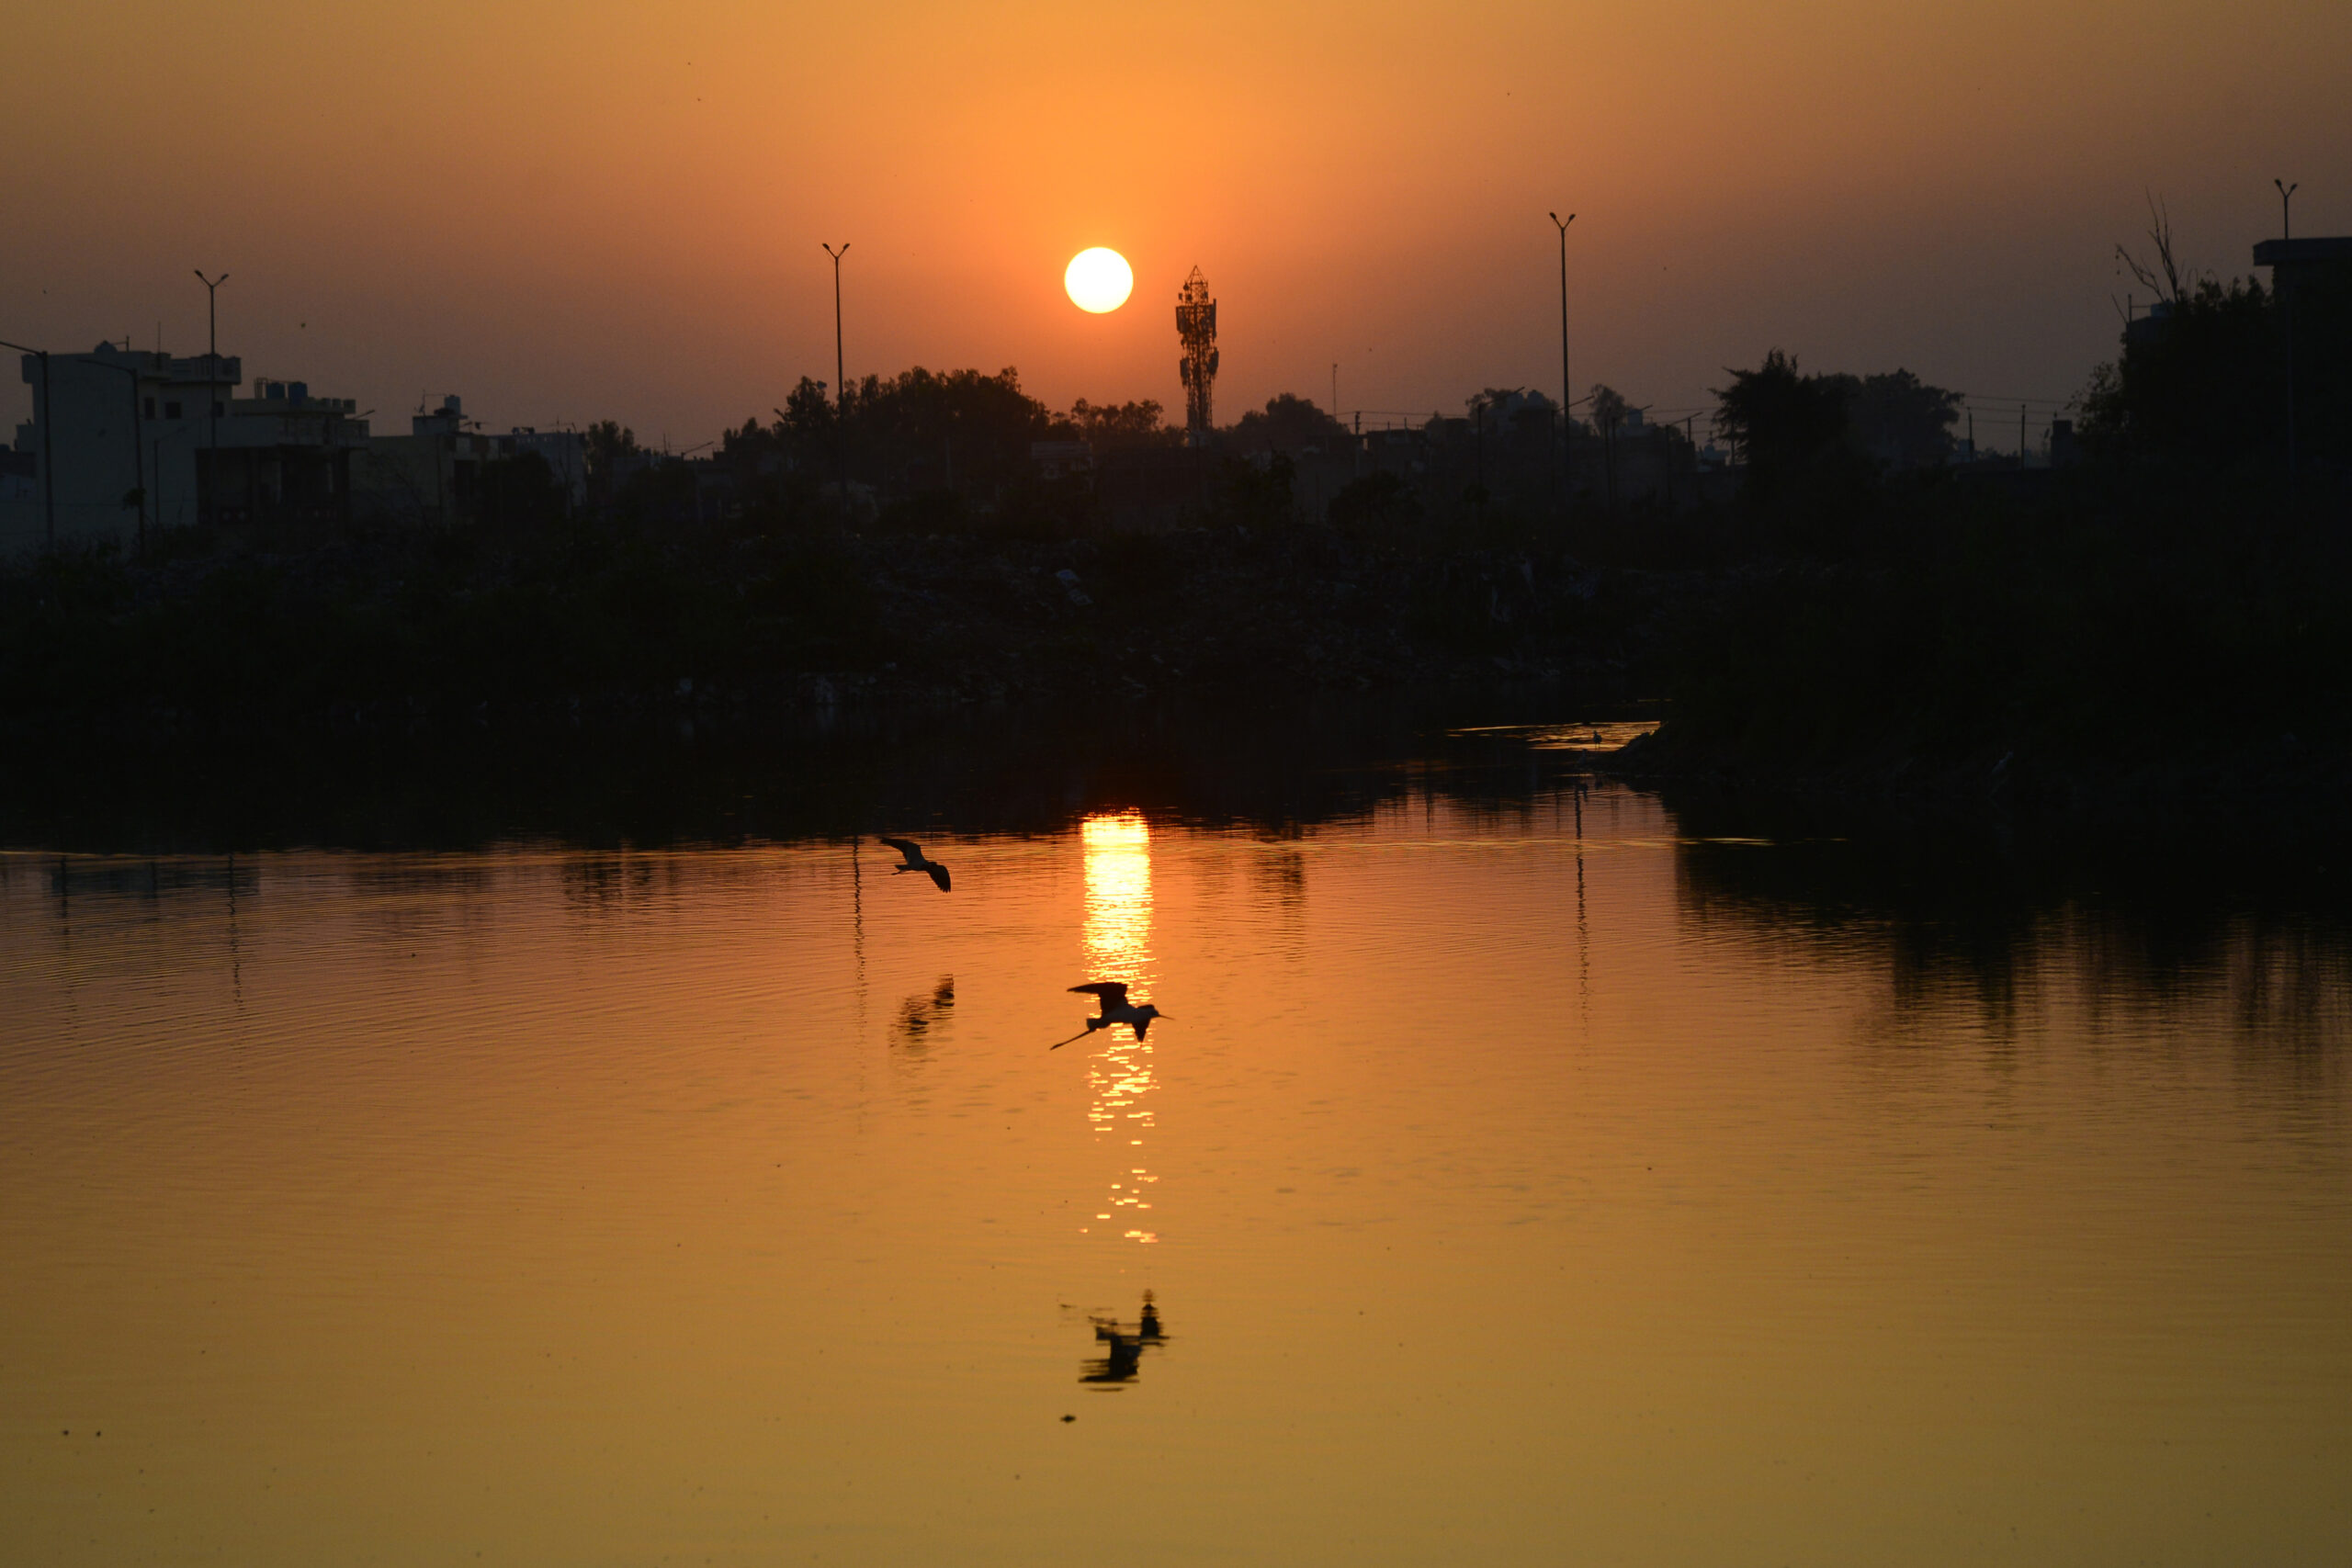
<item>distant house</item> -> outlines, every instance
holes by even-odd
[[[499,456],[494,437],[468,430],[459,396],[446,396],[439,408],[413,414],[409,434],[372,436],[357,469],[356,509],[363,521],[379,524],[440,524],[469,512],[478,493],[481,467]]]
[[[306,383],[256,378],[251,397],[226,400],[216,450],[209,431],[195,450],[198,514],[219,523],[267,522],[348,523],[351,515],[353,458],[368,440],[367,422],[356,416],[356,400],[311,397]]]
[[[2320,288],[2352,295],[2352,237],[2320,237],[2299,240],[2281,239],[2260,242],[2253,249],[2254,264],[2272,268],[2273,291],[2290,310],[2298,298]]]
[[[577,510],[586,500],[586,437],[579,431],[541,431],[528,427],[513,427],[506,435],[492,438],[498,455],[508,457],[531,453],[545,461],[557,482],[563,488],[569,507]]]
[[[540,457],[563,491],[568,508],[578,509],[587,496],[586,439],[582,432],[513,427],[505,434],[492,434],[466,417],[460,396],[446,396],[438,408],[413,414],[409,434],[373,436],[357,468],[356,509],[361,520],[377,524],[444,524],[474,514],[481,491],[483,468],[488,464],[526,454]]]
[[[1069,478],[1090,476],[1095,468],[1091,443],[1081,441],[1039,441],[1029,444],[1029,455],[1032,466],[1038,477],[1050,482]]]
[[[37,448],[30,444],[35,440],[33,425],[19,424],[17,447],[0,452],[0,508],[14,502],[36,503],[40,496]]]
[[[2171,301],[2160,299],[2150,305],[2145,313],[2132,315],[2126,322],[2122,338],[2127,347],[2143,346],[2159,341],[2170,328],[2173,308]]]
[[[1408,426],[1377,428],[1363,432],[1361,438],[1365,468],[1371,471],[1387,472],[1409,479],[1428,472],[1430,438],[1421,429]]]

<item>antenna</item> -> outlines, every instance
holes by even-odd
[[[1212,388],[1220,358],[1216,345],[1216,307],[1199,267],[1195,265],[1179,295],[1175,318],[1183,352],[1179,373],[1187,393],[1187,444],[1198,447],[1205,445],[1212,427]]]

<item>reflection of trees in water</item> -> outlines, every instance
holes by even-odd
[[[568,858],[561,863],[561,884],[567,902],[602,913],[615,909],[633,897],[652,892],[657,870],[653,857],[590,854]]]
[[[533,838],[615,854],[580,877],[576,891],[587,904],[636,886],[648,874],[617,852],[673,845],[820,839],[870,831],[873,821],[953,823],[959,832],[1055,833],[1113,803],[1204,827],[1252,826],[1283,833],[1402,803],[1442,798],[1499,826],[1523,819],[1586,759],[1530,745],[1523,733],[1447,733],[1451,729],[1561,718],[1557,694],[1512,690],[1494,694],[1304,696],[1295,701],[1039,705],[980,711],[876,705],[820,708],[801,728],[703,733],[691,743],[651,723],[634,744],[616,744],[613,733],[497,728],[429,737],[396,750],[311,738],[276,751],[265,745],[141,756],[135,766],[115,749],[47,752],[0,772],[0,840],[95,851],[191,852],[318,845],[390,850],[475,848]]]
[[[1252,866],[1253,881],[1258,890],[1289,912],[1295,912],[1305,899],[1306,877],[1305,857],[1297,849],[1279,844],[1263,845]]]
[[[0,856],[0,887],[26,875],[46,875],[51,895],[65,901],[85,895],[120,900],[136,899],[162,901],[190,893],[208,897],[230,893],[251,898],[259,893],[259,867],[250,859],[241,862],[232,853],[220,858],[190,859],[43,858]]]
[[[1286,841],[1261,843],[1250,864],[1251,880],[1255,892],[1271,906],[1275,923],[1269,934],[1275,948],[1286,959],[1297,961],[1305,956],[1304,918],[1306,889],[1306,862],[1301,851]]]
[[[1103,1348],[1103,1355],[1082,1361],[1080,1381],[1084,1383],[1113,1384],[1132,1382],[1138,1376],[1142,1354],[1148,1348],[1164,1344],[1166,1337],[1152,1292],[1145,1292],[1139,1319],[1132,1327],[1112,1317],[1091,1318],[1097,1343]]]
[[[952,975],[943,976],[929,992],[918,991],[900,1003],[895,1033],[903,1043],[911,1046],[923,1045],[934,1029],[948,1023],[955,1003],[955,982]]]
[[[2278,840],[2262,821],[2117,823],[2092,832],[2076,821],[2041,822],[1984,811],[1918,819],[1852,805],[1828,809],[1670,789],[1666,799],[1684,839],[1677,853],[1678,899],[1683,919],[1702,929],[1810,944],[1826,955],[1883,963],[1898,1018],[1969,1001],[1989,1038],[2013,1040],[2041,999],[2070,997],[2096,1032],[2207,1009],[2245,1046],[2274,1059],[2311,1055],[2352,1038],[2352,900],[2317,868],[2345,863],[2345,847]],[[1769,847],[1715,840],[1770,839]]]

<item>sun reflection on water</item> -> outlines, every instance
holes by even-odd
[[[1090,979],[1141,983],[1150,959],[1151,900],[1150,829],[1139,812],[1090,816],[1081,825],[1085,881],[1084,956]]]
[[[1151,937],[1152,894],[1149,827],[1140,812],[1091,815],[1080,826],[1086,894],[1081,951],[1088,980],[1124,981],[1136,987],[1136,1000],[1148,999],[1154,967]],[[1146,1100],[1157,1089],[1148,1040],[1136,1040],[1125,1025],[1100,1031],[1088,1071],[1093,1099],[1088,1113],[1096,1137],[1125,1137],[1130,1149],[1139,1149],[1155,1121]],[[1125,1224],[1122,1238],[1149,1244],[1159,1238],[1145,1218],[1153,1206],[1146,1194],[1160,1179],[1144,1167],[1123,1168],[1094,1219]]]

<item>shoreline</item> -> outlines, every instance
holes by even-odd
[[[2236,747],[2166,748],[2127,758],[2064,753],[2026,744],[1991,745],[1939,760],[1913,750],[1829,759],[1775,756],[1689,739],[1669,716],[1657,731],[1595,760],[1596,770],[1624,782],[1659,785],[1694,784],[1860,804],[1878,803],[1929,810],[2034,814],[2067,818],[2125,814],[2143,820],[2177,819],[2211,807],[2268,809],[2289,823],[2315,827],[2351,822],[2345,803],[2352,798],[2352,754],[2304,744],[2294,736],[2247,739]]]

